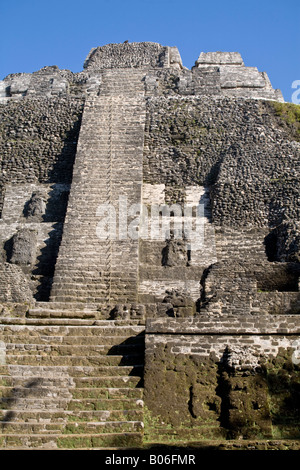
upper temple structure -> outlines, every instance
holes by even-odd
[[[300,220],[299,186],[300,140],[299,106],[285,103],[280,90],[274,90],[266,73],[245,65],[239,52],[201,52],[191,71],[183,66],[178,49],[150,42],[140,43],[127,42],[92,48],[79,74],[50,65],[36,72],[12,74],[0,81],[0,386],[1,394],[0,449],[71,449],[135,448],[158,444],[212,448],[286,448],[299,450]]]
[[[13,74],[0,81],[0,97],[3,103],[6,98],[16,98],[22,96],[46,96],[71,95],[75,93],[89,94],[97,88],[101,90],[101,85],[107,71],[118,70],[144,70],[144,91],[146,95],[161,95],[169,92],[181,95],[210,95],[273,100],[283,102],[283,98],[280,90],[274,90],[266,73],[260,72],[254,67],[246,67],[239,53],[235,52],[202,52],[191,71],[184,67],[177,47],[166,47],[156,43],[140,43],[110,44],[92,49],[85,60],[83,72],[73,74],[66,70],[60,70],[56,67],[46,67],[32,74]],[[170,88],[170,79],[174,84]]]

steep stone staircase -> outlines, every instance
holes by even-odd
[[[143,149],[144,141],[145,109],[144,86],[142,82],[143,72],[126,70],[103,73],[99,96],[95,95],[88,98],[85,105],[73,173],[73,177],[63,235],[55,271],[51,300],[57,302],[77,302],[103,304],[111,301],[132,302],[137,301],[138,263],[138,240],[127,236],[127,210],[124,214],[119,210],[120,198],[126,201],[127,207],[141,202]],[[115,237],[111,238],[105,229],[101,230],[103,219],[109,217],[109,209],[115,216],[116,227]],[[120,238],[120,227],[125,233]]]
[[[137,447],[142,443],[143,427],[143,394],[142,383],[144,356],[144,327],[136,321],[57,318],[8,318],[2,320],[0,328],[0,344],[2,348],[0,371],[0,449],[23,449],[38,448],[45,449],[108,448]]]

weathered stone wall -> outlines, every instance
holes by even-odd
[[[182,188],[187,185],[201,185],[210,186],[213,222],[217,225],[234,226],[266,226],[279,224],[283,218],[299,220],[299,210],[297,184],[298,179],[299,143],[288,140],[288,135],[281,129],[274,126],[274,120],[272,115],[262,102],[238,100],[224,98],[177,97],[166,98],[148,99],[148,117],[146,127],[144,162],[144,178],[147,183],[156,184],[165,184],[166,201],[179,202],[183,200]]]
[[[27,292],[31,289],[33,294],[39,299],[48,299],[57,253],[61,237],[70,186],[83,105],[82,99],[59,98],[24,98],[19,101],[10,101],[4,105],[0,105],[0,115],[1,163],[2,169],[0,180],[0,236],[3,262],[22,264],[23,282],[27,281]],[[30,230],[31,234],[35,233],[23,248],[23,256],[30,258],[30,263],[26,266],[16,260],[13,238],[23,230]],[[7,284],[12,293],[9,297],[13,302],[19,300],[12,276],[8,276]]]
[[[234,260],[228,261],[218,262],[210,266],[203,274],[201,281],[202,288],[200,304],[200,312],[203,314],[256,314],[262,315],[270,313],[274,313],[274,305],[278,305],[278,294],[283,293],[286,300],[285,304],[280,302],[282,309],[280,313],[284,314],[299,311],[299,304],[298,281],[300,273],[299,263],[260,263],[254,262],[241,264]],[[263,303],[260,293],[268,293],[268,296]],[[270,303],[266,302],[267,298]]]
[[[264,318],[233,316],[215,318],[213,322],[205,318],[191,319],[148,320],[146,327],[145,400],[146,409],[148,414],[145,432],[148,440],[167,441],[171,439],[178,441],[229,438],[299,438],[299,415],[295,409],[299,394],[297,383],[299,379],[299,368],[297,358],[293,355],[298,352],[299,324],[297,316]]]
[[[68,98],[25,99],[21,101],[11,101],[5,105],[0,106],[1,119],[0,123],[1,153],[1,162],[2,168],[0,184],[1,190],[1,211],[3,202],[4,186],[8,184],[31,183],[37,182],[44,183],[70,183],[72,178],[72,170],[80,124],[82,109],[82,101]]]
[[[225,98],[175,97],[148,98],[144,158],[144,176],[146,191],[144,202],[150,197],[158,204],[188,203],[187,187],[200,188],[202,184],[211,201],[207,205],[207,221],[203,248],[195,263],[180,264],[180,270],[166,264],[161,268],[163,253],[167,246],[163,241],[142,241],[140,252],[140,298],[146,301],[162,301],[167,289],[176,289],[193,292],[194,301],[199,293],[198,311],[208,314],[225,314],[274,313],[281,306],[281,313],[297,312],[299,308],[298,293],[299,267],[291,261],[297,260],[297,226],[288,220],[299,219],[298,181],[299,144],[293,138],[287,127],[281,127],[268,104],[251,100],[234,100]],[[269,292],[268,302],[262,302],[259,293]],[[194,278],[193,287],[186,282]],[[282,292],[280,300],[275,291]],[[273,229],[282,222],[281,229]]]

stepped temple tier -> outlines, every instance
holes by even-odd
[[[0,391],[0,449],[98,449],[143,448],[159,444],[216,449],[300,449],[300,293],[300,208],[299,185],[300,151],[300,106],[284,102],[281,92],[273,88],[266,73],[245,65],[239,52],[202,52],[191,70],[184,67],[177,48],[153,43],[122,43],[92,48],[79,74],[50,65],[36,72],[12,74],[0,81]]]

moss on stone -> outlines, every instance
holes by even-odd
[[[157,348],[153,357],[148,360],[145,375],[145,389],[144,398],[146,407],[145,420],[145,435],[149,441],[158,439],[158,433],[167,434],[168,438],[177,436],[177,439],[187,439],[193,435],[193,439],[205,438],[204,425],[210,424],[212,433],[219,434],[220,423],[218,419],[219,402],[216,398],[217,378],[217,365],[210,359],[202,361],[200,368],[197,356],[188,356],[183,354],[173,355],[169,344]]]
[[[296,439],[300,438],[299,427],[300,380],[299,367],[291,361],[292,347],[285,350],[280,349],[276,358],[268,360],[258,370],[246,369],[237,370],[228,368],[213,357],[207,358],[196,355],[173,354],[170,344],[157,345],[153,354],[146,359],[145,380],[145,442],[169,442],[194,441],[205,439],[219,439],[221,435],[225,439]]]
[[[70,437],[61,437],[57,439],[57,444],[58,448],[74,449],[79,448],[91,448],[92,446],[91,438],[89,437],[83,437],[74,436]]]
[[[285,349],[280,349],[279,353],[276,358],[266,364],[266,376],[268,385],[270,413],[272,421],[273,435],[277,438],[300,438],[300,369],[299,365],[293,363],[291,358],[293,353],[292,348]]]

